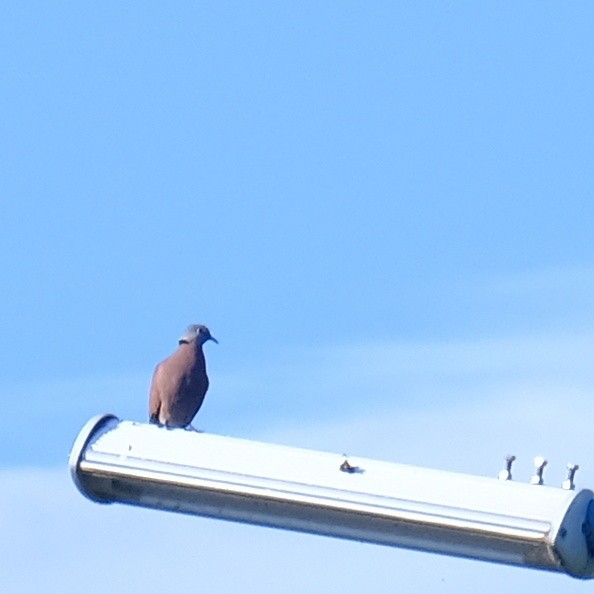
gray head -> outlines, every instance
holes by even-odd
[[[201,346],[207,341],[210,340],[218,344],[218,342],[210,333],[209,329],[205,325],[199,324],[193,324],[188,326],[183,335],[179,338],[178,342],[179,344],[188,343],[195,343]]]

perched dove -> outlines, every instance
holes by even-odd
[[[188,427],[201,406],[209,385],[202,345],[207,341],[211,340],[218,343],[206,326],[199,324],[189,325],[186,331],[179,339],[179,346],[175,352],[157,365],[153,375],[149,400],[149,422],[170,428],[181,427]]]

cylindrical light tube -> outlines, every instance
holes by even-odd
[[[594,492],[586,489],[577,491],[462,474],[322,452],[119,420],[111,414],[91,418],[77,437],[70,455],[70,468],[74,482],[84,495],[97,502],[117,502],[400,547],[542,569],[561,571],[579,578],[594,578]]]

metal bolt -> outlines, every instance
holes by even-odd
[[[579,464],[575,464],[567,463],[567,476],[566,480],[564,480],[562,484],[562,488],[566,490],[574,490],[575,488],[574,477],[576,472],[579,468]]]
[[[507,481],[512,479],[511,468],[513,463],[516,459],[515,455],[507,455],[505,459],[505,468],[500,471],[498,476],[501,481]]]
[[[357,473],[361,474],[365,472],[364,471],[363,469],[357,466],[350,464],[349,460],[346,458],[346,454],[345,457],[344,461],[342,463],[339,467],[339,470],[346,473],[352,474]]]
[[[542,456],[538,456],[534,458],[535,472],[530,481],[534,485],[543,485],[543,476],[544,468],[548,463],[546,459]]]

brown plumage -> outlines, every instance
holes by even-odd
[[[217,342],[211,335],[207,327],[199,324],[195,324],[188,327],[186,333],[180,337],[178,349],[171,355],[157,365],[153,375],[149,399],[149,421],[154,424],[163,425],[170,428],[179,427],[185,427],[189,425],[203,403],[209,384],[203,351],[203,344],[209,340]]]

